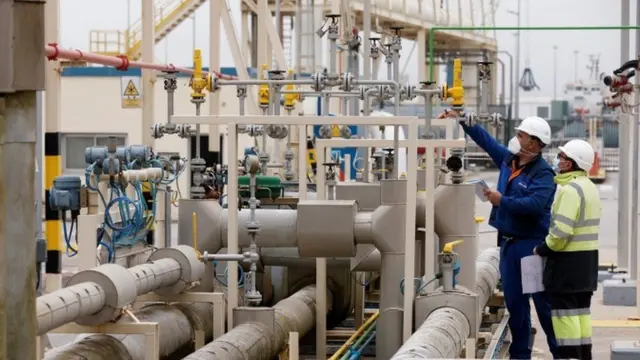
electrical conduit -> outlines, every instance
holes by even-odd
[[[275,357],[285,345],[290,332],[298,332],[301,338],[314,328],[315,320],[316,292],[315,285],[311,285],[304,288],[287,298],[279,302],[274,306],[275,312],[275,332],[262,323],[245,323],[237,326],[224,335],[183,359],[184,360],[269,360]],[[327,303],[331,304],[333,295],[327,290]]]
[[[469,323],[465,315],[460,311],[452,307],[442,307],[432,312],[425,321],[391,359],[395,360],[412,359],[439,359],[458,358],[471,331]],[[480,304],[479,312],[483,309],[496,287],[499,280],[499,248],[495,247],[484,250],[479,256],[477,262],[477,283],[476,292],[479,297]]]

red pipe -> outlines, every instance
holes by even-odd
[[[60,49],[57,44],[53,43],[45,46],[46,57],[50,60],[55,60],[59,58],[68,60],[83,61],[96,64],[100,64],[114,67],[119,70],[124,71],[131,67],[134,68],[148,69],[165,72],[170,71],[174,71],[191,75],[193,74],[193,69],[178,67],[171,64],[157,64],[134,61],[130,61],[126,55],[114,56],[109,56],[86,52],[77,49],[73,50]],[[237,77],[222,74],[216,71],[212,71],[218,78],[228,80],[236,80]]]

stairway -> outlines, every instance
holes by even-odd
[[[142,28],[142,21],[139,19],[131,25],[129,29],[124,31],[112,30],[92,30],[90,33],[90,51],[100,54],[113,56],[122,54],[126,54],[132,61],[138,60],[141,56]],[[155,26],[155,44],[164,39],[170,32],[186,20],[207,0],[162,0],[155,4],[154,22]]]

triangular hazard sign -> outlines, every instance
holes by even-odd
[[[124,91],[124,96],[132,97],[136,97],[140,96],[140,95],[133,81],[131,80],[130,79]]]

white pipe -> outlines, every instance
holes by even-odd
[[[155,112],[155,93],[156,71],[147,69],[142,69],[142,93],[144,98],[142,105],[142,120],[141,125],[142,143],[147,146],[153,148],[155,143],[152,133],[152,128],[154,124]],[[152,63],[155,61],[155,31],[154,0],[142,0],[142,41],[141,48],[142,52],[141,57],[143,62]]]
[[[142,322],[153,322],[159,324],[159,340],[157,344],[161,358],[175,358],[174,353],[182,354],[185,347],[193,343],[193,333],[197,330],[203,330],[205,341],[213,338],[213,305],[206,303],[186,303],[169,305],[165,304],[149,304],[135,314],[136,319]],[[113,360],[117,359],[144,360],[148,359],[147,353],[152,349],[147,350],[141,334],[97,334],[86,336],[82,336],[70,344],[53,349],[46,353],[45,360],[91,359],[96,360]],[[135,321],[129,317],[124,315],[117,323],[128,323]]]
[[[318,299],[315,285],[310,285],[300,290],[291,296],[279,302],[274,306],[275,312],[275,329],[271,329],[262,323],[254,322],[245,323],[236,327],[224,335],[183,359],[184,360],[268,360],[276,357],[287,341],[290,331],[298,332],[301,338],[312,329],[316,320],[315,311]],[[330,303],[334,300],[329,292],[324,300]],[[322,314],[322,318],[326,318],[326,314]]]
[[[145,168],[147,169],[131,170],[124,170],[119,174],[126,182],[137,181],[160,180],[163,176],[163,169],[159,168]],[[99,178],[100,181],[108,181],[111,176],[106,174],[102,174]]]
[[[471,331],[469,322],[464,314],[453,307],[442,307],[432,312],[425,321],[392,358],[393,360],[414,359],[419,358],[423,359],[458,358]],[[477,311],[482,311],[497,285],[499,278],[499,260],[500,250],[495,246],[482,252],[477,260],[477,284],[476,292],[479,297],[480,307]]]
[[[36,308],[38,323],[38,336],[79,318],[99,313],[107,305],[109,296],[115,296],[119,299],[122,294],[118,294],[119,279],[115,279],[116,289],[106,288],[92,281],[82,282],[36,298]],[[169,289],[180,283],[181,279],[186,273],[199,278],[203,274],[204,267],[202,266],[199,272],[196,268],[184,269],[177,260],[168,257],[159,259],[127,269],[132,277],[131,285],[135,285],[134,295],[141,295],[161,289]],[[73,276],[83,279],[99,277],[106,278],[115,273],[94,271],[103,268],[117,266],[112,264],[107,264],[91,270],[81,272]],[[164,251],[173,251],[173,249],[167,249]]]
[[[227,245],[229,252],[234,254],[239,252],[238,243],[238,171],[228,171],[227,197],[228,203],[228,224]],[[233,328],[233,309],[238,306],[238,275],[237,262],[232,261],[228,263],[228,286],[227,323],[228,329]],[[238,158],[238,134],[236,125],[230,125],[228,128],[228,143],[227,160],[230,168],[234,168]],[[205,219],[200,220],[205,222]]]

